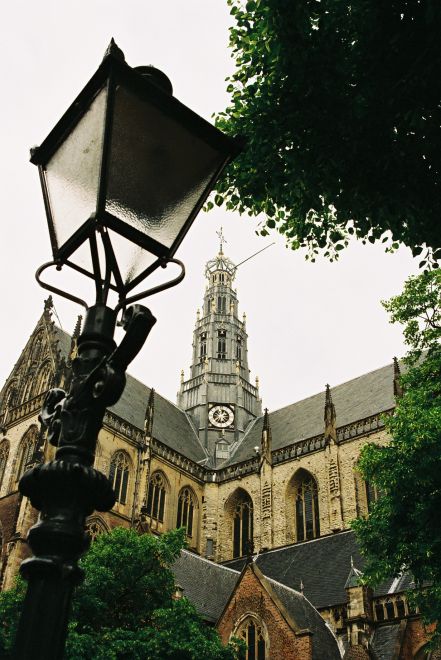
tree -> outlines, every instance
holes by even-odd
[[[441,51],[441,4],[436,0],[390,0],[386,2],[358,0],[227,0],[236,24],[230,29],[230,42],[236,67],[226,87],[232,98],[228,108],[217,115],[216,125],[228,134],[244,136],[247,148],[230,166],[218,185],[214,203],[255,216],[262,213],[267,217],[261,231],[264,236],[274,226],[285,236],[293,249],[308,245],[311,258],[321,250],[332,259],[347,245],[350,235],[372,242],[389,239],[395,249],[403,241],[416,255],[422,253],[424,243],[436,252],[441,246],[441,205],[440,184],[441,162]]]
[[[180,660],[238,660],[241,646],[232,643],[224,648],[216,631],[204,624],[191,603],[185,597],[175,601],[172,597],[175,590],[174,578],[171,568],[184,544],[184,530],[175,530],[161,536],[139,535],[131,530],[116,528],[110,533],[99,536],[81,562],[86,574],[85,582],[75,591],[65,657],[71,660],[106,660],[121,659],[164,660],[168,658]],[[0,657],[9,658],[15,633],[16,623],[24,594],[24,583],[20,580],[15,588],[0,595]]]
[[[391,321],[404,324],[404,334],[410,350],[405,360],[409,369],[401,378],[403,393],[392,416],[385,419],[386,428],[391,436],[390,443],[385,448],[370,444],[362,449],[359,467],[364,478],[377,486],[381,497],[373,504],[367,519],[358,519],[352,523],[367,561],[364,576],[368,583],[374,587],[387,578],[396,577],[407,570],[413,575],[416,587],[411,597],[428,623],[441,620],[441,387],[441,272],[431,271],[409,279],[402,294],[383,304],[391,314]]]

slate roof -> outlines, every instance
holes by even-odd
[[[313,650],[312,656],[313,660],[341,660],[341,657],[336,639],[332,632],[318,612],[304,595],[299,592],[284,585],[274,580],[266,578],[266,580],[290,615],[296,623],[302,629],[309,629],[313,634],[313,638],[312,642]]]
[[[55,324],[54,329],[55,334],[61,354],[63,357],[67,358],[70,352],[72,338],[69,334],[57,326]]]
[[[178,585],[183,588],[184,594],[195,606],[199,614],[207,621],[215,623],[221,615],[240,578],[240,573],[236,570],[214,563],[184,549],[172,568]],[[340,655],[335,637],[318,612],[306,598],[299,592],[264,576],[263,580],[269,591],[274,593],[300,629],[309,629],[313,634],[313,660],[340,660]]]
[[[354,532],[349,530],[265,552],[255,558],[256,564],[264,575],[294,589],[299,589],[303,583],[303,592],[307,599],[318,609],[346,603],[347,597],[345,587],[351,568],[351,559],[358,570],[363,570],[364,560],[357,545]],[[375,590],[374,596],[382,596],[388,594],[393,586],[394,593],[406,590],[411,587],[411,577],[406,575],[396,581],[392,579],[385,582]],[[241,570],[246,560],[243,558],[223,563],[228,567]]]
[[[152,430],[153,436],[159,441],[195,462],[201,462],[207,460],[207,455],[200,443],[195,430],[187,414],[155,391],[154,398],[154,410]],[[109,410],[138,428],[143,429],[146,409],[151,389],[133,377],[128,374],[126,387],[119,401],[113,406]]]
[[[184,594],[195,606],[199,614],[207,621],[214,623],[219,619],[224,607],[235,587],[240,575],[237,571],[205,559],[193,553],[183,550],[180,556],[173,566],[176,581],[184,590]]]
[[[331,388],[332,399],[336,410],[337,428],[363,419],[375,414],[392,409],[395,405],[393,386],[394,371],[392,363],[383,367]],[[299,441],[324,433],[324,415],[325,391],[317,394],[270,413],[269,419],[272,435],[272,449],[276,450]],[[255,454],[254,447],[260,445],[263,422],[263,416],[251,424],[242,442],[228,462],[224,463],[222,467],[252,458]]]
[[[375,654],[376,660],[390,660],[393,658],[397,657],[395,651],[399,643],[400,625],[401,624],[397,623],[396,624],[382,625],[375,630],[372,642],[372,648]]]

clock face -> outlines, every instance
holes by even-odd
[[[214,426],[220,428],[224,428],[228,427],[232,425],[234,421],[234,412],[230,407],[222,405],[214,405],[209,411],[208,415],[210,423]]]

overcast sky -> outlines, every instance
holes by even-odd
[[[0,325],[0,382],[4,383],[41,313],[46,292],[35,283],[34,271],[51,256],[37,169],[28,162],[29,148],[43,139],[95,71],[112,36],[124,52],[129,65],[153,64],[170,76],[176,97],[208,120],[228,104],[224,79],[234,68],[228,48],[228,28],[230,21],[226,0],[104,0],[48,1],[19,0],[4,6],[0,29],[2,48],[1,192],[2,232],[0,265],[3,299],[2,321]],[[192,331],[204,289],[204,263],[218,251],[216,232],[222,224],[227,241],[225,252],[236,264],[274,240],[276,244],[238,269],[236,283],[241,311],[247,312],[249,360],[253,380],[259,374],[263,404],[273,410],[322,390],[327,382],[333,386],[381,366],[405,352],[400,328],[391,325],[379,301],[401,292],[404,280],[418,268],[406,247],[389,256],[379,247],[356,244],[343,253],[338,263],[331,264],[321,259],[313,265],[305,261],[303,252],[287,250],[279,235],[264,239],[255,235],[256,220],[218,210],[199,216],[177,255],[186,263],[187,277],[181,285],[150,299],[149,304],[158,321],[144,348],[129,371],[174,402],[181,368],[188,372],[191,356]],[[82,308],[56,297],[55,305],[62,327],[70,333]],[[54,281],[76,293],[84,286],[63,272]]]

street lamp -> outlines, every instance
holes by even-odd
[[[107,477],[93,468],[97,438],[106,408],[117,402],[125,386],[125,369],[141,348],[156,320],[147,308],[129,304],[180,282],[185,274],[184,266],[174,255],[225,165],[241,150],[238,141],[227,137],[174,98],[169,78],[153,67],[130,68],[125,62],[124,55],[112,40],[100,67],[39,148],[32,150],[31,162],[38,165],[54,259],[39,268],[36,275],[40,285],[87,307],[84,329],[78,340],[78,355],[72,366],[72,380],[68,394],[57,387],[47,394],[40,419],[47,428],[49,441],[58,448],[54,460],[24,473],[18,488],[41,513],[39,520],[29,531],[28,540],[34,556],[24,561],[20,569],[28,584],[14,652],[17,659],[51,660],[63,656],[71,594],[83,577],[77,562],[88,546],[84,520],[95,510],[110,511],[116,499]],[[68,267],[93,279],[96,290],[96,302],[90,307],[78,297],[43,281],[41,275],[49,266]],[[167,283],[136,293],[135,288],[160,266],[173,262],[181,268],[180,274]],[[126,333],[118,348],[113,337],[118,314]],[[107,305],[110,292],[117,294],[118,302],[114,308]]]

